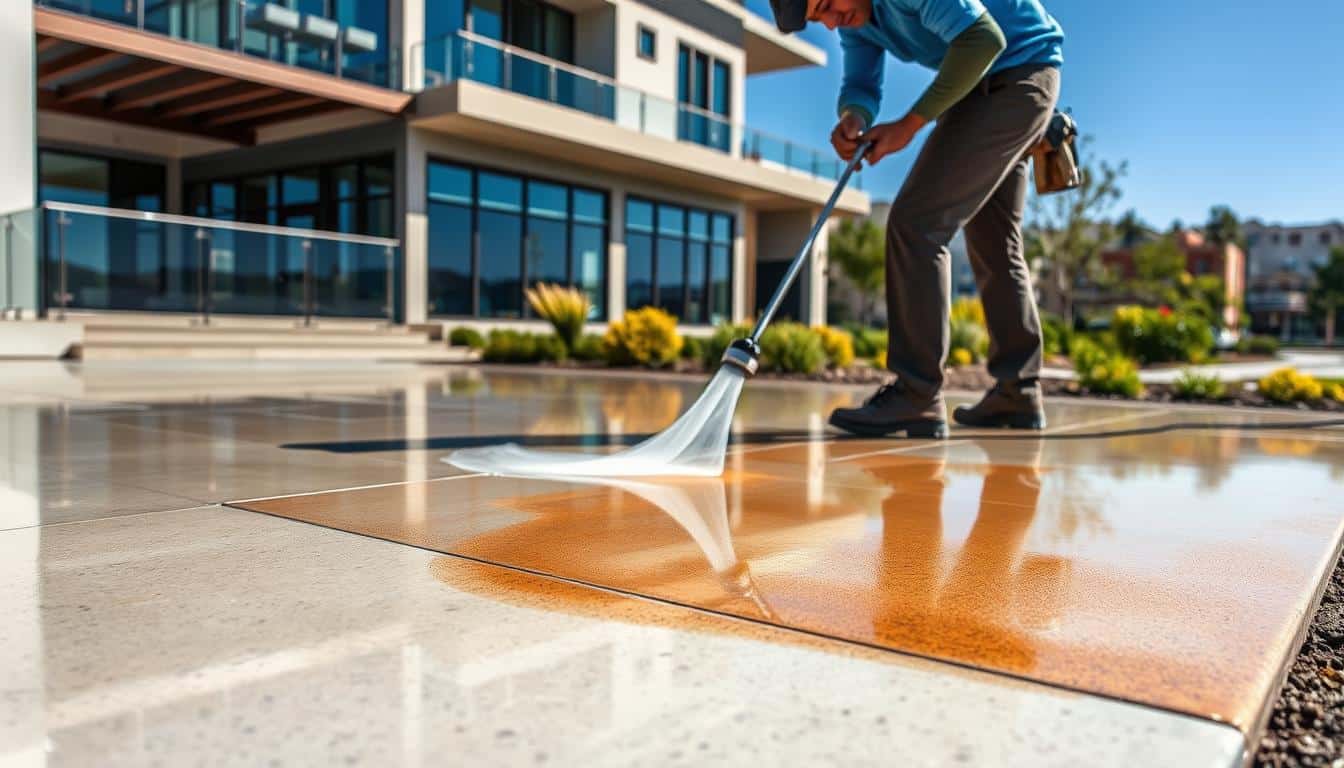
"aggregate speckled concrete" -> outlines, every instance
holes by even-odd
[[[1308,604],[1312,553],[1338,531],[1326,530],[1318,490],[1340,467],[1338,430],[1241,431],[1239,425],[1308,421],[1295,415],[1052,401],[1050,439],[1031,449],[998,433],[959,432],[952,443],[833,440],[823,426],[826,411],[863,395],[860,389],[754,381],[742,399],[726,482],[579,486],[464,477],[438,459],[459,445],[513,439],[548,448],[609,450],[662,427],[697,394],[703,380],[604,374],[583,377],[408,365],[153,364],[7,364],[0,384],[0,606],[0,764],[96,765],[313,763],[436,764],[448,753],[474,764],[768,764],[1237,765],[1244,736],[1212,715],[1254,731],[1255,705],[1221,711],[1220,692],[1252,692],[1273,682],[1271,653],[1292,630],[1283,606]],[[1151,614],[1116,590],[1124,621],[1146,618],[1155,633],[1114,650],[1156,658],[1179,598],[1161,589],[1172,566],[1179,585],[1209,589],[1211,610],[1229,612],[1234,637],[1213,650],[1238,662],[1212,676],[1193,664],[1156,666],[1149,674],[1194,674],[1184,715],[1119,700],[1146,698],[1102,687],[1114,657],[1083,667],[1069,663],[1114,606],[1078,603],[1108,578],[1157,607]],[[452,541],[507,568],[207,503],[279,496],[292,509],[325,507],[348,530],[374,525],[405,541]],[[1278,584],[1269,590],[1244,575],[1239,596],[1219,584],[1229,552]],[[1233,510],[1200,549],[1183,547],[1187,529],[1212,522],[1217,504]],[[518,571],[524,558],[577,579],[565,581]],[[1010,677],[883,650],[887,646],[1007,673]],[[1270,489],[1276,496],[1260,515],[1235,513]],[[938,643],[921,648],[918,626],[934,628]],[[376,495],[377,506],[340,505],[362,493]],[[1209,638],[1201,629],[1187,639],[1193,653]],[[1179,421],[1203,429],[1163,431]]]

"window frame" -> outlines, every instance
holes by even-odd
[[[704,245],[704,280],[701,286],[703,293],[703,317],[692,319],[677,317],[679,322],[690,325],[712,325],[713,249],[717,245],[728,248],[727,279],[729,286],[728,305],[723,312],[730,321],[733,316],[734,300],[732,288],[736,275],[733,253],[738,227],[736,215],[730,211],[708,208],[633,194],[625,196],[626,206],[632,201],[651,206],[653,216],[650,230],[646,234],[651,238],[650,289],[650,301],[646,306],[663,307],[659,279],[660,249],[659,242],[665,235],[660,232],[661,209],[665,206],[681,209],[684,225],[680,236],[682,269],[682,307],[689,307],[691,302],[690,265],[690,244],[694,242],[690,232],[690,220],[692,212],[706,215],[708,228]],[[722,216],[728,223],[727,239],[721,242],[714,239],[714,222],[716,216]],[[628,210],[623,212],[623,243],[627,243],[630,232]],[[628,275],[625,294],[629,296]]]
[[[530,186],[532,182],[562,186],[566,189],[565,247],[566,285],[576,287],[573,245],[575,224],[596,227],[591,221],[575,221],[575,190],[600,194],[603,199],[603,220],[601,226],[603,248],[602,275],[599,291],[602,298],[601,311],[592,321],[601,323],[610,317],[609,291],[610,287],[611,221],[612,194],[609,189],[568,181],[560,178],[537,175],[492,165],[471,162],[429,153],[426,158],[425,170],[428,181],[430,167],[435,164],[456,167],[470,172],[471,186],[470,218],[471,222],[471,273],[469,277],[472,286],[471,311],[468,315],[430,314],[431,318],[491,321],[526,320],[536,319],[529,306],[523,293],[529,286],[525,247],[531,231],[529,225]],[[520,296],[520,313],[518,318],[483,317],[481,313],[480,292],[480,173],[490,173],[517,178],[522,182],[522,197],[518,214],[521,224],[521,235],[518,245]],[[425,192],[426,216],[433,201],[427,182]],[[449,205],[464,205],[460,203],[442,203]]]
[[[636,38],[636,53],[639,58],[651,62],[657,62],[657,46],[658,38],[657,31],[643,23],[639,22],[636,26],[637,27]],[[646,54],[644,50],[644,41],[647,36],[651,43],[651,50]]]

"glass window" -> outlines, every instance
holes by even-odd
[[[276,176],[270,175],[246,178],[241,182],[240,195],[240,219],[256,223],[275,223],[276,189]]]
[[[730,69],[727,63],[715,59],[713,63],[713,73],[712,92],[713,96],[711,108],[717,114],[726,116],[730,115],[731,105],[731,84]]]
[[[560,185],[538,182],[528,182],[528,208],[529,214],[563,219],[568,216],[568,188]]]
[[[40,194],[43,201],[61,202],[102,206],[109,206],[109,166],[107,160],[62,153],[43,151],[40,155]]]
[[[485,317],[517,318],[522,315],[521,250],[523,231],[521,216],[516,213],[487,209],[483,198],[482,208],[478,213],[480,296],[480,316]],[[483,182],[485,174],[481,174]]]
[[[355,198],[359,193],[359,168],[357,163],[350,163],[337,166],[332,169],[332,182],[334,193],[338,199]]]
[[[731,250],[727,245],[713,244],[710,248],[710,282],[708,304],[709,322],[716,325],[727,321],[731,316]]]
[[[688,218],[688,234],[692,239],[701,240],[709,240],[709,215],[703,212],[697,211],[690,211]]]
[[[480,172],[478,176],[479,192],[479,203],[482,208],[504,211],[520,211],[522,207],[523,184],[521,178],[492,173]]]
[[[553,6],[546,6],[545,13],[545,19],[544,42],[542,52],[547,56],[570,64],[574,63],[574,16],[569,13]]]
[[[665,205],[659,205],[658,210],[658,230],[659,234],[682,235],[685,231],[685,217],[684,210],[680,207]]]
[[[632,199],[627,201],[626,224],[627,228],[638,231],[651,232],[653,228],[653,204]]]
[[[391,157],[379,160],[367,161],[364,166],[365,178],[365,192],[369,195],[391,195],[394,179]]]
[[[628,309],[636,309],[653,303],[652,279],[653,257],[653,237],[647,233],[636,231],[627,232],[626,242],[627,256],[627,290],[626,303]]]
[[[702,108],[708,108],[708,73],[709,57],[703,53],[696,51],[693,64],[690,99],[693,104]]]
[[[605,195],[599,192],[575,189],[573,193],[574,211],[574,217],[576,221],[582,221],[592,223],[603,223],[606,219],[605,213],[606,203]]]
[[[660,234],[656,242],[657,248],[655,261],[657,294],[655,298],[656,304],[680,320],[686,318],[685,285],[685,239],[679,236],[665,236]]]
[[[428,184],[430,201],[443,202],[455,202],[470,205],[472,201],[472,172],[466,168],[437,163],[431,163],[429,167]]]
[[[576,223],[572,230],[571,247],[572,283],[587,294],[592,305],[589,319],[599,319],[605,316],[605,269],[606,235],[605,227]]]
[[[470,9],[467,21],[468,29],[478,35],[497,40],[504,40],[504,12],[503,8],[504,0],[469,0]]]
[[[638,55],[651,61],[656,60],[656,35],[654,31],[642,25],[638,25]]]
[[[727,243],[732,241],[732,218],[724,214],[714,214],[713,219],[713,231],[712,238],[714,242],[721,243]]]
[[[563,285],[568,284],[568,252],[567,233],[568,227],[565,220],[529,215],[527,225],[528,229],[525,248],[526,269],[529,283],[533,285],[540,283],[551,283]]]
[[[472,209],[467,206],[430,201],[428,215],[428,292],[430,313],[436,315],[469,315],[473,314],[472,297]]]
[[[311,168],[285,173],[282,178],[282,197],[285,205],[317,203],[319,199],[319,171],[315,168]]]
[[[687,322],[702,323],[706,321],[706,300],[708,288],[708,244],[703,241],[692,240],[687,243],[686,276],[687,294],[684,318]]]
[[[237,214],[236,185],[231,182],[217,182],[210,185],[211,216],[218,219],[229,220],[235,219]]]

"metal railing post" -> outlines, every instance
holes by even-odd
[[[66,229],[67,225],[71,223],[71,219],[62,212],[57,215],[58,274],[58,291],[56,296],[59,308],[57,320],[64,320],[70,297],[67,288]]]
[[[244,48],[244,34],[246,19],[246,0],[237,0],[236,22],[237,26],[235,45],[235,51],[242,52]]]
[[[342,32],[343,28],[339,28],[334,45],[334,75],[339,78],[343,76],[343,36]]]
[[[511,55],[509,51],[503,50],[501,58],[503,67],[502,80],[504,90],[512,91],[511,82],[512,79],[511,74]]]
[[[4,252],[6,277],[5,285],[6,289],[5,300],[3,308],[0,312],[0,319],[8,319],[12,312],[17,316],[17,309],[14,304],[13,296],[14,292],[13,254],[12,237],[13,226],[12,215],[7,215],[4,219],[4,240],[5,248]]]
[[[553,103],[558,103],[558,96],[557,69],[553,66],[549,68],[549,85],[550,101]]]
[[[197,311],[200,316],[202,325],[208,325],[210,320],[210,295],[212,291],[212,267],[209,256],[209,233],[204,229],[198,227],[193,234],[197,244],[198,267],[197,274]]]
[[[386,270],[385,279],[385,291],[386,303],[385,310],[389,325],[395,325],[395,256],[393,247],[386,246],[384,250]]]
[[[304,317],[303,324],[305,328],[311,326],[314,307],[312,277],[312,244],[310,240],[305,239],[302,244],[304,254],[303,275]]]
[[[145,0],[136,0],[136,29],[145,30]]]

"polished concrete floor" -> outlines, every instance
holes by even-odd
[[[1053,401],[1050,431],[1041,438],[961,430],[949,442],[845,440],[823,429],[826,411],[862,396],[862,389],[753,381],[744,394],[723,479],[567,483],[465,475],[439,460],[453,448],[506,439],[562,449],[611,450],[665,426],[698,393],[702,380],[411,366],[7,363],[0,379],[0,572],[0,764],[71,765],[330,763],[437,764],[447,752],[479,764],[712,764],[769,763],[1237,765],[1341,540],[1344,429],[1308,414]]]

